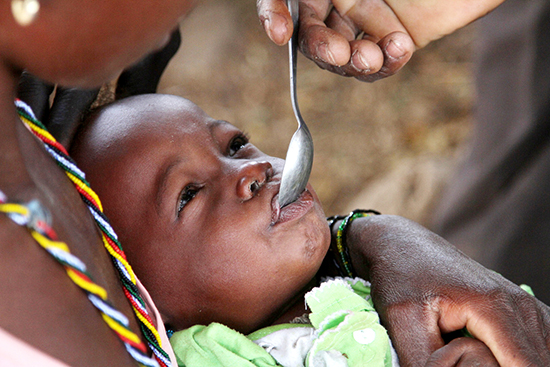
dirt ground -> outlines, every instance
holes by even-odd
[[[371,84],[334,75],[322,70],[301,55],[298,60],[298,98],[301,111],[313,135],[315,147],[315,160],[310,181],[321,198],[327,215],[344,213],[355,208],[374,208],[388,214],[398,214],[426,224],[443,185],[449,178],[455,164],[464,153],[471,125],[471,112],[474,93],[471,65],[471,45],[475,35],[475,24],[417,51],[409,64],[396,76]],[[290,105],[287,49],[270,43],[256,17],[254,2],[249,0],[204,0],[182,24],[182,47],[167,69],[158,91],[175,94],[191,99],[213,117],[230,121],[250,134],[252,142],[268,154],[284,157],[290,139],[297,125]]]

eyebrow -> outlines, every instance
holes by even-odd
[[[211,135],[214,136],[214,132],[218,127],[222,126],[226,126],[228,125],[233,126],[232,124],[227,121],[223,120],[213,120],[215,121],[211,121],[208,125],[208,129]],[[214,140],[219,149],[222,150],[222,147],[219,146],[219,142],[215,139]]]
[[[184,159],[179,158],[174,160],[165,166],[160,172],[157,177],[158,187],[155,200],[156,204],[157,213],[161,213],[162,200],[165,194],[170,176],[175,167],[182,163]],[[224,120],[215,120],[208,124],[208,129],[212,135],[213,132],[217,127],[230,124],[230,123]]]
[[[156,193],[156,200],[157,213],[161,213],[161,208],[162,200],[165,194],[167,188],[167,184],[171,175],[171,172],[173,172],[174,168],[183,162],[183,159],[175,159],[164,167],[160,172],[157,179],[158,185],[157,184],[158,189]]]
[[[230,124],[230,123],[224,120],[213,120],[215,121],[211,121],[208,125],[208,128],[211,133],[219,126],[226,125]]]

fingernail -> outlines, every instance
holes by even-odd
[[[368,72],[370,71],[370,67],[367,61],[359,51],[360,50],[355,50],[352,55],[351,60],[351,64],[353,68],[360,72]]]
[[[271,39],[271,23],[269,18],[267,17],[260,17],[260,21],[266,32]]]
[[[391,39],[386,46],[386,54],[391,57],[395,59],[399,59],[405,56],[405,49],[404,51],[402,44],[398,41],[392,40]]]
[[[264,20],[264,26],[269,36],[272,40],[278,44],[282,43],[285,37],[284,37],[289,31],[288,24],[286,18],[276,13],[270,13],[268,17]]]
[[[320,43],[316,48],[316,52],[318,57],[323,61],[332,65],[336,65],[334,57],[330,49],[326,43]]]

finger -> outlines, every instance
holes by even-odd
[[[444,345],[437,323],[438,316],[434,313],[430,312],[417,304],[423,304],[419,302],[413,305],[401,305],[384,308],[380,315],[382,322],[387,328],[393,344],[399,357],[401,366],[424,366],[433,352]],[[373,298],[375,295],[373,288]]]
[[[164,71],[169,62],[179,49],[181,42],[181,35],[178,27],[172,33],[169,42],[159,51],[151,53],[134,65],[124,70],[117,80],[117,86],[115,94],[117,99],[121,99],[129,96],[156,92],[159,82]]]
[[[49,132],[67,149],[70,145],[77,130],[80,125],[85,114],[98,95],[99,89],[88,90],[72,88],[57,88],[56,95],[49,116]]]
[[[366,76],[380,71],[384,64],[384,56],[382,50],[379,45],[367,39],[352,41],[350,44],[352,53],[350,63],[344,66],[352,72],[356,72],[357,77]]]
[[[463,337],[454,339],[448,344],[437,350],[431,355],[425,367],[448,366],[455,366],[466,367],[481,366],[494,367],[499,365],[489,348],[482,342],[472,338]]]
[[[352,48],[353,59],[352,57],[352,67],[361,72],[355,77],[361,81],[372,82],[393,75],[399,71],[411,58],[415,50],[415,46],[413,41],[408,34],[400,32],[394,32],[381,39],[377,44],[378,50],[371,47],[367,47],[363,44],[359,44]],[[376,68],[381,54],[383,62],[379,69]],[[362,40],[368,44],[369,40]]]
[[[257,0],[257,8],[258,16],[263,27],[269,38],[277,45],[283,45],[287,43],[292,36],[293,26],[291,18],[285,0]]]
[[[414,51],[414,44],[408,35],[400,32],[396,32],[387,36],[377,43],[372,42],[374,38],[368,35],[363,39],[350,42],[351,57],[349,62],[345,65],[338,67],[334,67],[327,63],[321,64],[317,62],[321,67],[341,75],[353,77],[361,81],[372,82],[395,74],[409,61]]]
[[[550,365],[550,337],[547,331],[550,327],[548,306],[544,305],[533,297],[527,294],[511,294],[504,299],[496,300],[496,305],[491,305],[484,307],[472,307],[468,315],[467,328],[473,336],[482,341],[492,350],[497,360],[503,365]],[[490,315],[495,313],[494,308],[500,307],[497,305],[504,305],[505,310],[500,310],[500,314],[506,316],[506,322],[497,320]],[[515,298],[511,305],[505,305],[510,302],[510,295]],[[534,304],[539,302],[539,306]]]
[[[344,18],[339,13],[334,7],[329,13],[325,21],[327,27],[331,29],[340,34],[349,41],[355,40],[362,30],[355,25],[349,18]]]
[[[377,44],[366,40],[358,40],[349,42],[351,53],[350,61],[346,64],[342,66],[336,66],[325,63],[316,62],[317,64],[323,68],[343,76],[354,77],[363,81],[377,80],[371,74],[379,72],[384,62],[384,57],[381,49]]]
[[[334,66],[341,66],[348,63],[351,55],[349,41],[345,36],[334,30],[327,27],[322,18],[320,18],[316,10],[304,2],[300,7],[300,18],[299,41],[301,51],[304,55],[317,63],[320,67],[327,68],[326,64]]]
[[[355,22],[348,17],[343,16],[333,7],[326,20],[326,26],[342,38],[346,39],[349,43],[350,48],[349,57],[345,64],[340,64],[344,57],[337,62],[329,59],[335,55],[321,56],[320,51],[311,45],[303,50],[304,54],[316,62],[320,67],[341,75],[354,77],[361,81],[372,82],[392,75],[399,71],[410,59],[415,49],[414,42],[408,34],[399,31],[390,33],[381,38],[375,35],[365,33],[361,40],[355,40],[356,35],[362,32],[361,28],[357,27]],[[322,22],[312,14],[307,18],[307,7],[301,15],[306,20],[300,25],[313,28],[317,35],[304,37],[312,42],[316,42],[324,46],[330,42],[336,42],[329,39],[335,35],[331,35],[315,40],[322,32],[312,27],[324,26]],[[316,13],[310,10],[309,14]]]
[[[503,280],[510,284],[506,291],[492,292],[490,301],[488,303],[487,292],[476,295],[472,294],[467,302],[458,303],[454,302],[443,302],[439,305],[441,316],[439,324],[444,332],[460,329],[464,327],[476,338],[482,341],[488,346],[499,363],[503,365],[550,365],[549,336],[547,331],[550,326],[549,308],[520,288],[505,280],[499,275],[495,273],[486,275],[486,283],[490,284],[492,276],[502,284]]]
[[[362,1],[358,2],[348,1],[334,1],[334,7],[342,17],[350,19],[359,29],[377,39],[381,39],[389,34],[397,31],[407,33],[405,28],[391,7],[384,1]]]
[[[50,93],[53,93],[54,85],[45,82],[32,75],[25,71],[21,75],[18,86],[17,97],[29,105],[33,111],[38,120],[46,124],[48,119]]]

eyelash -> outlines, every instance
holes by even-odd
[[[246,146],[249,142],[249,138],[247,134],[243,133],[240,133],[232,139],[229,144],[228,151],[228,155],[230,156],[234,156],[238,151]],[[239,145],[236,147],[237,143]]]
[[[197,195],[201,188],[194,185],[187,185],[182,191],[180,195],[178,200],[177,211],[178,217],[182,211],[189,202]]]
[[[201,188],[195,185],[191,184],[186,186],[182,191],[180,195],[178,200],[177,211],[178,216],[189,202],[197,195]],[[249,143],[249,138],[247,134],[243,133],[239,133],[230,141],[228,149],[228,156],[234,156],[235,154]]]

